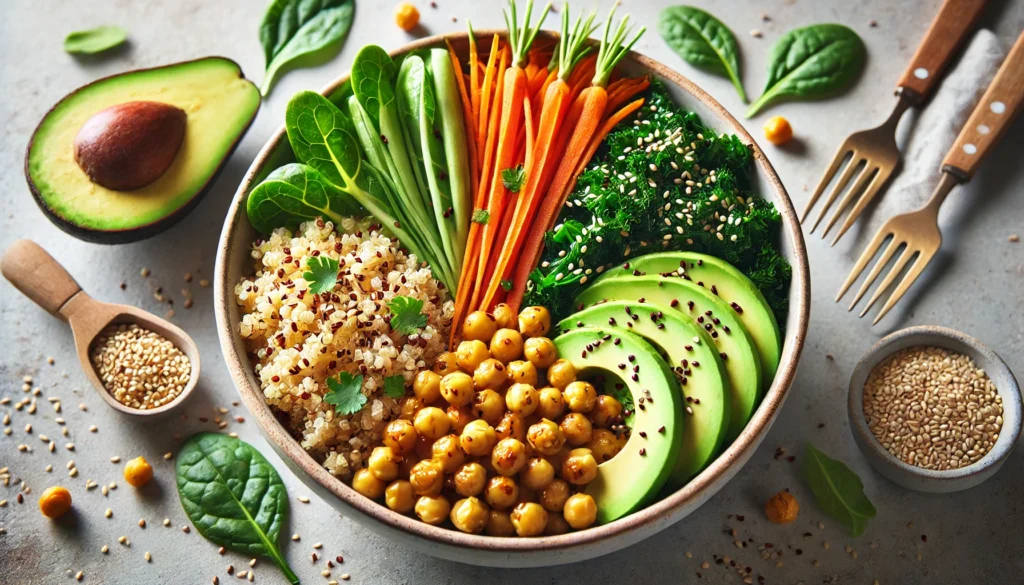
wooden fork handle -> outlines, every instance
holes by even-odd
[[[1024,100],[1024,32],[1022,32],[963,128],[943,161],[943,170],[949,170],[955,174],[964,182],[971,178],[982,160],[1011,124],[1015,116],[1019,111]]]
[[[18,290],[52,315],[59,316],[59,311],[64,304],[82,289],[69,273],[50,255],[41,247],[33,241],[22,239],[14,242],[6,251],[0,263],[0,271]]]
[[[987,0],[945,0],[897,85],[900,90],[910,90],[918,101],[926,100],[937,85],[946,66],[952,59],[953,55],[972,29]]]

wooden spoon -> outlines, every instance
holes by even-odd
[[[195,387],[200,373],[200,361],[198,348],[192,339],[182,330],[169,322],[136,307],[102,302],[91,298],[62,266],[39,245],[29,240],[15,241],[6,251],[0,264],[0,272],[21,292],[51,314],[69,323],[72,329],[76,350],[83,370],[97,392],[109,406],[121,412],[138,416],[151,416],[167,412],[183,402]],[[184,353],[191,363],[190,377],[183,391],[169,403],[150,409],[135,409],[118,402],[106,389],[95,371],[90,359],[90,350],[94,340],[110,323],[130,323],[161,335]]]

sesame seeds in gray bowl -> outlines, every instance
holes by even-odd
[[[894,332],[878,342],[856,366],[850,381],[848,401],[849,418],[855,441],[876,471],[897,484],[921,492],[946,493],[968,489],[988,479],[999,469],[1016,444],[1022,429],[1022,400],[1020,390],[1013,374],[998,355],[975,338],[951,329],[935,326],[917,326]]]

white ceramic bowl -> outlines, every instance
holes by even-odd
[[[951,329],[935,326],[916,326],[897,331],[880,340],[857,365],[850,380],[848,402],[849,418],[855,441],[870,463],[880,474],[903,487],[924,492],[945,493],[963,490],[976,486],[992,476],[1001,466],[1016,445],[1022,429],[1022,399],[1020,389],[1011,371],[997,354],[975,338]],[[994,384],[1002,400],[1003,412],[1003,425],[997,441],[991,450],[977,462],[959,469],[942,471],[930,470],[907,464],[887,451],[871,432],[863,412],[863,388],[872,370],[880,363],[897,351],[914,346],[930,346],[944,348],[970,357],[978,367],[985,371]]]

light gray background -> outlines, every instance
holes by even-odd
[[[173,437],[215,427],[196,420],[221,405],[231,409],[229,428],[266,452],[284,474],[294,508],[286,534],[301,533],[301,543],[283,540],[282,546],[303,583],[326,583],[308,557],[316,541],[325,545],[320,557],[342,555],[353,583],[498,583],[693,582],[701,560],[728,554],[766,576],[766,583],[933,583],[966,584],[1020,583],[1024,561],[1024,452],[1017,450],[996,477],[969,492],[945,496],[921,495],[895,486],[873,473],[850,439],[845,406],[847,377],[863,352],[889,330],[911,324],[941,324],[975,335],[995,349],[1020,374],[1024,374],[1024,245],[1007,242],[1010,233],[1024,234],[1024,120],[1017,121],[971,185],[954,193],[943,211],[946,243],[935,265],[894,314],[875,329],[831,301],[862,244],[856,230],[833,250],[815,236],[809,238],[814,297],[811,325],[799,373],[785,408],[763,445],[743,471],[702,509],[674,527],[625,551],[578,565],[538,570],[504,571],[463,566],[407,551],[342,518],[321,500],[304,505],[294,499],[308,492],[267,449],[253,422],[236,423],[235,391],[220,357],[209,288],[199,288],[197,279],[212,275],[214,252],[225,210],[242,175],[263,142],[281,124],[286,100],[296,90],[320,87],[347,70],[358,47],[374,41],[389,49],[413,39],[392,23],[393,1],[360,0],[350,40],[341,54],[324,67],[290,72],[278,85],[212,191],[189,217],[162,235],[140,243],[113,247],[78,242],[48,223],[30,198],[23,176],[23,156],[30,133],[43,113],[70,90],[99,76],[213,54],[231,56],[258,82],[264,60],[256,33],[264,2],[257,0],[179,0],[172,2],[4,0],[0,3],[0,247],[22,236],[36,239],[70,269],[85,289],[100,299],[136,304],[163,315],[167,307],[153,300],[158,285],[176,300],[174,321],[194,337],[204,354],[201,385],[184,410],[190,417],[153,427],[115,414],[84,384],[66,326],[40,311],[5,282],[0,283],[0,395],[21,400],[21,376],[32,373],[44,391],[36,416],[12,410],[14,435],[0,437],[0,463],[33,489],[23,506],[15,503],[16,487],[0,490],[10,504],[0,510],[0,584],[74,582],[66,570],[84,570],[86,583],[209,583],[214,574],[227,583],[226,564],[245,567],[248,558],[232,553],[222,556],[196,533],[180,532],[186,521],[176,498],[172,464],[160,456],[176,446]],[[784,151],[766,144],[767,152],[800,209],[842,136],[883,119],[892,106],[894,85],[940,1],[700,1],[735,30],[742,45],[744,80],[751,97],[760,94],[769,44],[789,28],[820,22],[842,22],[864,37],[870,57],[863,77],[849,94],[826,102],[775,106],[749,123],[755,137],[768,115],[783,114],[792,122],[799,142]],[[858,471],[878,512],[862,538],[853,539],[817,509],[794,464],[772,458],[778,446],[797,454],[808,440]],[[502,26],[499,1],[438,0],[438,9],[416,0],[423,16],[421,34],[463,30],[467,16],[479,27]],[[61,39],[69,31],[111,22],[131,30],[131,47],[104,59],[77,60],[61,51]],[[636,48],[689,75],[734,113],[744,111],[728,81],[694,71],[671,52],[652,29]],[[1024,1],[993,2],[983,20],[1008,47],[1024,27]],[[53,483],[68,486],[75,496],[75,515],[58,523],[46,521],[36,510],[37,495]],[[796,493],[803,509],[796,524],[769,525],[760,510],[768,496],[786,487]],[[146,490],[134,491],[120,477],[122,466],[107,461],[115,453],[126,459],[143,453],[154,464],[157,479]],[[755,549],[736,549],[726,531],[731,525],[742,538],[803,548],[802,557],[787,551],[782,569],[760,559]],[[47,396],[60,396],[76,452],[48,453],[37,435],[46,433],[63,445]],[[626,0],[622,9],[653,29],[661,3]],[[708,583],[740,583],[735,573],[715,565],[703,575]],[[257,583],[285,582],[267,560],[258,561]],[[87,478],[120,485],[108,498],[84,487]],[[191,311],[182,309],[181,287],[188,286],[197,299]],[[70,479],[64,465],[72,458],[81,473]],[[858,549],[858,560],[843,551],[847,543]],[[129,536],[131,548],[116,544],[119,535]],[[153,270],[148,281],[139,277],[142,266]],[[191,286],[182,281],[187,271],[197,275]],[[20,442],[32,446],[31,454],[15,450]],[[745,523],[727,519],[728,514],[745,514]],[[170,530],[159,523],[166,516],[175,524]],[[575,0],[577,10],[592,2]],[[765,38],[749,36],[756,27]]]

